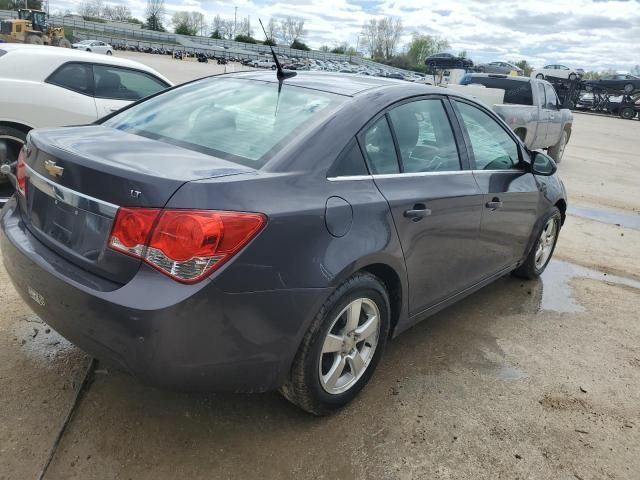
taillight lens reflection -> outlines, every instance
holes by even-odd
[[[265,215],[253,213],[198,210],[168,210],[133,208],[120,208],[117,214],[112,231],[109,244],[112,249],[140,258],[167,275],[183,283],[195,283],[211,273],[231,258],[261,230],[266,221]]]
[[[26,197],[26,167],[25,158],[26,156],[24,148],[19,151],[18,159],[16,165],[16,189],[22,196]]]

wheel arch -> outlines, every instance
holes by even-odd
[[[16,129],[22,131],[26,134],[27,133],[35,127],[33,127],[29,126],[22,123],[10,121],[7,121],[0,119],[0,127],[8,127]]]
[[[558,208],[561,214],[561,224],[563,225],[565,221],[566,215],[567,205],[566,201],[562,198],[561,198],[553,205]]]

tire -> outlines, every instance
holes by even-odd
[[[483,67],[478,67],[478,71],[479,73],[483,73],[485,72],[485,68]]]
[[[571,73],[568,78],[571,81],[575,81],[577,79],[577,75],[575,73]]]
[[[62,48],[71,48],[72,46],[70,42],[70,41],[65,38],[63,38],[58,42],[58,46]]]
[[[44,43],[41,37],[40,37],[36,35],[29,35],[26,39],[26,43],[34,45],[43,45]]]
[[[553,206],[544,218],[541,228],[538,230],[535,243],[524,262],[520,267],[513,271],[514,276],[527,279],[534,279],[538,277],[543,273],[552,257],[554,252],[561,226],[561,214],[558,208]],[[554,231],[553,238],[549,239],[549,236],[544,234],[548,231],[550,224],[553,224]],[[540,250],[538,249],[543,249],[544,257],[537,260]]]
[[[631,83],[624,85],[624,92],[628,94],[631,94],[635,89],[634,85]]]
[[[11,127],[0,125],[0,146],[3,150],[3,155],[5,159],[3,163],[12,163],[17,160],[19,152],[26,140],[27,132]],[[0,184],[5,184],[10,180],[4,175],[0,174]]]
[[[106,53],[106,55],[110,56],[112,55],[112,51],[108,50]]]
[[[361,272],[354,275],[337,288],[320,309],[311,324],[302,341],[292,365],[289,375],[280,391],[284,397],[304,410],[317,416],[329,414],[343,407],[356,397],[369,380],[382,356],[388,337],[390,325],[390,309],[388,293],[378,278],[368,273]],[[372,315],[377,315],[376,331],[367,328],[368,337],[361,341],[345,332],[350,327],[347,321],[350,311],[359,313],[351,319],[360,325],[353,332],[372,321]],[[360,363],[362,370],[356,371],[354,359],[365,360]],[[329,375],[333,370],[337,375]]]
[[[625,107],[621,109],[619,114],[621,118],[628,120],[630,120],[634,119],[636,115],[636,110],[632,107]]]
[[[276,70],[277,67],[274,65],[272,66],[271,67],[272,70]]]
[[[86,52],[90,52],[91,54],[92,50],[88,48],[87,47]]]
[[[545,75],[540,73],[536,75],[537,80],[538,79],[542,79],[541,80],[545,78],[544,76]]]
[[[568,142],[569,136],[567,130],[563,130],[562,134],[557,144],[553,146],[548,148],[548,155],[551,156],[558,165],[562,160],[567,142]]]

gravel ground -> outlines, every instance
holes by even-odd
[[[55,441],[91,359],[39,321],[20,300],[0,265],[0,405],[0,479],[35,479],[51,457],[45,479],[253,479],[309,478],[320,479],[530,479],[637,479],[640,468],[640,327],[636,317],[640,301],[640,174],[636,164],[639,122],[576,114],[573,136],[559,171],[567,187],[571,209],[554,258],[543,278],[526,283],[508,276],[411,329],[392,342],[371,383],[351,406],[331,417],[319,419],[305,415],[274,393],[255,395],[191,395],[169,392],[142,385],[127,375],[98,366],[58,446]],[[129,53],[125,56],[146,62],[177,83],[220,71],[220,66],[186,61],[179,63],[169,58]]]

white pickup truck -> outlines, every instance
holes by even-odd
[[[530,150],[547,149],[550,156],[558,163],[562,160],[565,148],[571,136],[573,117],[571,110],[562,108],[554,88],[549,82],[540,79],[496,74],[474,74],[466,74],[458,85],[449,85],[448,87],[484,101],[509,125]]]

